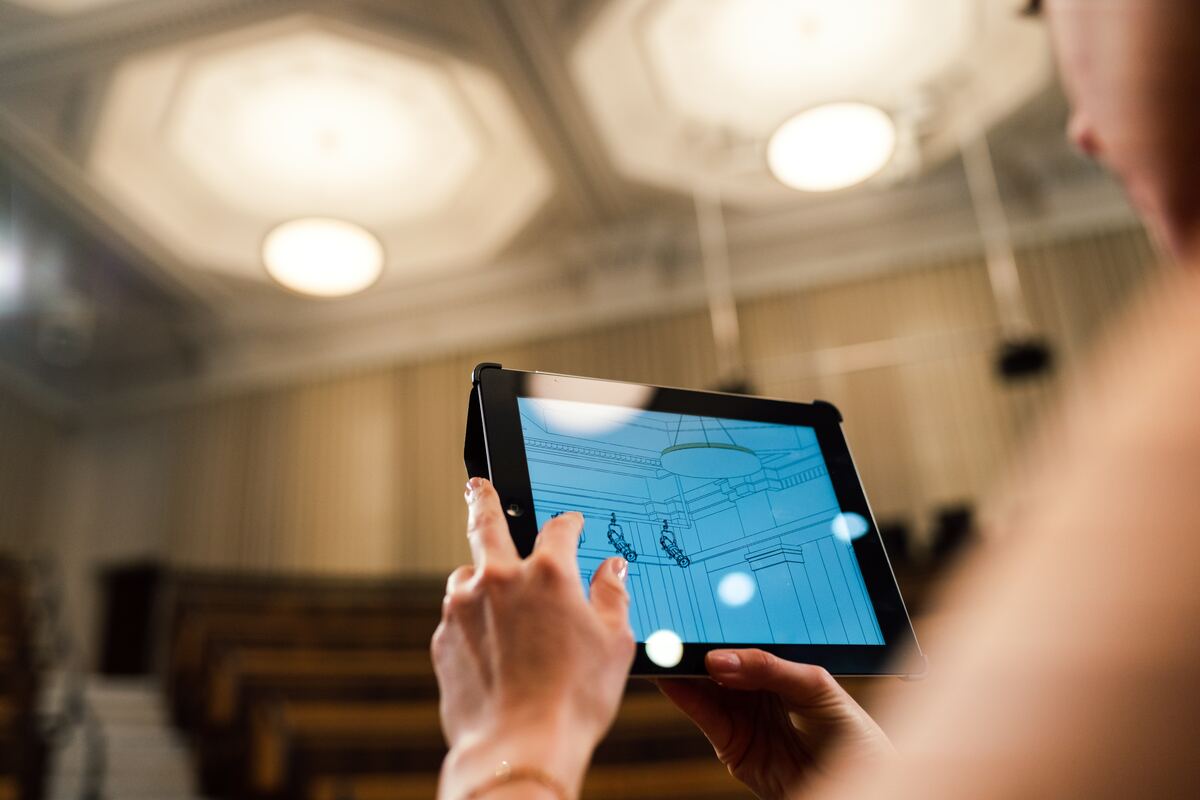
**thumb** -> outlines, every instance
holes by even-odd
[[[747,649],[743,650],[714,650],[707,654],[706,666],[713,679],[730,688],[742,690],[764,690],[777,694],[788,704],[798,709],[840,705],[845,701],[853,702],[825,668],[786,661],[762,650]]]
[[[611,625],[628,625],[629,599],[625,584],[628,567],[626,560],[620,557],[612,557],[604,561],[592,576],[591,582],[590,597],[593,608]]]

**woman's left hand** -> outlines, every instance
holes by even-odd
[[[443,768],[438,797],[452,800],[488,781],[505,761],[514,770],[535,769],[545,773],[576,797],[592,752],[615,718],[636,645],[628,619],[628,597],[624,584],[627,566],[622,558],[606,559],[592,578],[590,600],[585,596],[577,563],[577,547],[584,520],[579,513],[567,513],[550,520],[540,532],[532,555],[523,561],[516,552],[498,496],[489,482],[476,478],[467,483],[468,531],[474,564],[457,568],[449,577],[442,618],[430,645],[440,690],[442,727],[450,749]],[[525,784],[523,797],[537,797],[537,787]]]

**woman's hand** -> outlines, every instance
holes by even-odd
[[[696,723],[713,745],[717,755],[733,775],[764,800],[799,797],[837,760],[840,766],[871,766],[894,753],[888,738],[871,718],[823,668],[788,662],[760,650],[725,650],[709,652],[705,664],[713,681],[682,679],[659,680],[659,689]]]
[[[571,512],[550,520],[539,534],[533,554],[524,561],[517,555],[498,496],[489,482],[474,478],[467,484],[468,532],[474,565],[460,567],[449,576],[442,618],[430,645],[440,689],[442,726],[450,750],[443,768],[439,796],[451,800],[488,781],[504,761],[514,769],[536,768],[550,775],[576,797],[592,751],[615,717],[636,645],[628,620],[628,597],[623,583],[627,566],[621,558],[607,559],[593,576],[589,601],[584,594],[576,558],[583,517]],[[538,797],[536,785],[513,786],[514,796]]]

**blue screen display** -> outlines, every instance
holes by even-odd
[[[869,528],[861,516],[842,513],[813,428],[669,413],[554,399],[519,397],[518,402],[538,527],[562,511],[580,511],[586,518],[578,555],[585,588],[598,564],[617,554],[628,559],[632,625],[639,642],[659,631],[673,631],[683,642],[883,645],[883,638],[853,547],[853,539]]]

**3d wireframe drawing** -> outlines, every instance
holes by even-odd
[[[549,399],[519,398],[523,435],[539,526],[555,512],[575,509],[585,516],[585,528],[604,529],[605,536],[580,541],[579,561],[585,584],[601,561],[617,553],[630,562],[631,621],[640,641],[655,630],[672,629],[685,641],[765,642],[831,644],[882,644],[882,636],[850,541],[836,535],[833,523],[841,511],[814,432],[811,428],[658,412]]]

